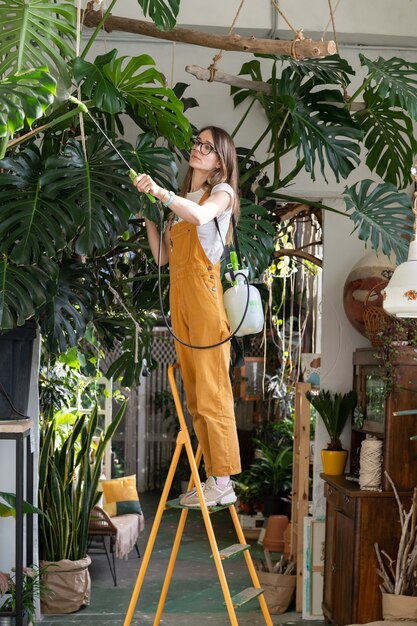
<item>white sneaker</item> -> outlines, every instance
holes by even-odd
[[[231,479],[225,487],[220,487],[213,476],[207,478],[206,483],[202,485],[203,493],[206,504],[209,507],[224,505],[229,505],[235,503],[237,499],[236,495],[234,491],[233,484]],[[190,492],[188,497],[182,502],[180,499],[180,503],[191,508],[200,508],[200,503],[198,497],[197,491],[193,489],[194,493]]]
[[[191,489],[191,490],[184,493],[180,494],[179,499],[179,504],[186,507],[188,499],[195,496],[197,492],[196,487],[195,487]],[[205,485],[204,481],[203,483],[202,481],[201,486],[201,487],[204,492]]]

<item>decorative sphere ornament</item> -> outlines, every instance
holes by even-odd
[[[383,297],[381,292],[388,283],[391,276],[396,267],[395,262],[383,254],[372,251],[366,255],[356,263],[350,272],[345,282],[343,293],[343,303],[345,312],[348,319],[355,329],[359,331],[362,335],[367,336],[363,314],[364,310],[365,302],[368,296],[368,304],[382,308]],[[376,288],[374,292],[370,293],[374,288]]]

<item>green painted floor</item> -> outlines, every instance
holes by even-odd
[[[213,561],[210,557],[210,550],[202,517],[199,512],[189,512],[188,517],[169,592],[160,624],[168,626],[199,626],[203,624],[218,626],[226,626],[230,623]],[[116,559],[118,586],[114,588],[105,555],[92,555],[90,570],[92,582],[91,602],[89,606],[71,615],[44,616],[38,624],[45,626],[122,626],[141,562],[134,550],[127,561]],[[172,509],[165,512],[131,626],[147,626],[153,624],[154,616],[170,553],[180,511]],[[252,585],[243,556],[238,556],[224,562],[224,568],[232,594]],[[236,536],[227,508],[211,516],[219,547],[223,548],[236,542]],[[238,626],[255,626],[265,624],[257,599],[237,610]],[[148,493],[142,496],[141,500],[146,522],[146,530],[139,543],[140,551],[144,552],[147,538],[158,503],[160,494]],[[309,624],[290,606],[290,611],[280,615],[271,616],[273,624]],[[252,541],[251,555],[255,562],[261,558],[262,551],[256,541]],[[312,620],[312,625],[321,626],[323,622]]]

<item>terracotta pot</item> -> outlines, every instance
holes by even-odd
[[[343,475],[347,460],[348,452],[344,450],[340,451],[326,450],[322,450],[321,453],[323,469],[324,474],[331,475]]]
[[[417,621],[417,596],[394,595],[394,594],[382,593],[382,611],[384,620],[397,621],[405,621],[403,620]]]
[[[289,520],[287,516],[283,515],[271,515],[268,519],[266,530],[262,543],[264,548],[274,552],[284,552],[284,533],[288,526]]]

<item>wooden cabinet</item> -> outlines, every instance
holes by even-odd
[[[342,477],[322,475],[325,482],[326,512],[326,531],[323,610],[324,616],[336,626],[343,626],[348,624],[373,622],[382,619],[382,603],[374,544],[376,542],[389,554],[395,554],[400,534],[400,526],[398,520],[398,509],[393,492],[365,492],[360,490],[358,485]],[[406,507],[411,506],[411,493],[401,493],[401,499]]]
[[[383,473],[382,492],[361,491],[357,482],[348,481],[346,477],[322,476],[325,481],[326,515],[325,564],[323,610],[325,618],[337,626],[356,623],[361,624],[382,619],[382,600],[374,544],[378,543],[381,549],[394,558],[397,552],[400,532],[398,506],[389,482]],[[397,346],[391,362],[393,385],[387,394],[387,373],[375,356],[376,348],[356,350],[353,357],[354,373],[353,385],[358,394],[358,405],[361,410],[363,422],[360,426],[356,420],[352,427],[350,459],[351,465],[351,474],[358,476],[361,444],[368,434],[383,439],[383,468],[391,477],[407,510],[411,507],[412,491],[417,483],[417,440],[410,439],[417,434],[417,350],[409,346]]]
[[[417,482],[417,440],[409,439],[417,434],[417,350],[410,346],[398,346],[395,350],[395,356],[392,362],[394,384],[389,394],[385,396],[386,375],[380,361],[375,356],[376,348],[359,349],[353,354],[354,376],[354,387],[358,394],[358,404],[362,411],[364,420],[361,429],[353,424],[352,430],[350,460],[352,473],[359,474],[359,459],[361,444],[368,433],[383,439],[383,470],[387,471],[399,491],[412,490]],[[390,490],[390,484],[383,473],[383,490]]]

